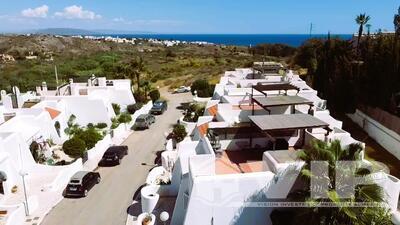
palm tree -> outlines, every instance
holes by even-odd
[[[143,88],[145,96],[147,97],[148,93],[149,92],[151,88],[151,84],[148,80],[144,80],[141,84],[140,86]]]
[[[367,24],[365,25],[367,29],[367,35],[369,38],[370,34],[370,30],[372,26],[371,24]]]
[[[357,47],[357,54],[359,50],[359,46],[361,38],[363,32],[363,28],[365,24],[367,24],[370,19],[370,16],[369,16],[364,13],[365,14],[361,14],[357,16],[355,20],[356,22],[359,26],[358,36]]]
[[[329,225],[340,225],[344,224],[351,225],[382,224],[388,225],[391,224],[391,218],[386,209],[377,206],[371,207],[352,207],[346,203],[383,203],[383,189],[379,186],[370,181],[368,185],[360,185],[356,187],[355,193],[352,198],[344,199],[339,198],[339,192],[347,189],[349,185],[339,185],[350,175],[369,175],[369,170],[361,169],[352,174],[350,170],[337,166],[337,161],[350,161],[358,163],[362,163],[361,156],[362,146],[358,144],[352,144],[345,148],[343,148],[338,140],[329,143],[318,140],[310,142],[310,148],[299,152],[298,157],[306,163],[301,170],[301,178],[306,184],[303,189],[294,191],[289,194],[289,200],[296,202],[303,202],[308,203],[309,207],[296,208],[291,211],[285,211],[275,210],[273,225],[288,224],[292,223],[280,223],[286,220],[285,215],[289,214],[293,215],[292,224],[297,224],[296,221],[307,221],[307,224],[312,225],[326,224]],[[314,184],[311,186],[311,177],[320,180],[328,181],[328,186],[327,199],[321,198],[319,199],[311,198],[311,191],[315,190],[319,191],[325,188]],[[322,176],[314,174],[311,170],[311,161],[323,161],[328,162],[328,172]],[[335,207],[319,207],[318,204],[329,204]]]
[[[140,77],[143,72],[144,72],[145,68],[143,60],[141,57],[137,57],[137,58],[130,60],[124,69],[125,75],[128,78],[133,82],[134,79],[136,79],[137,89],[138,91],[140,88]]]
[[[397,38],[399,35],[400,37],[400,7],[398,8],[398,12],[399,13],[395,14],[394,19],[394,25]]]

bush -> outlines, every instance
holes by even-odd
[[[160,98],[160,94],[159,90],[155,89],[155,90],[150,91],[149,95],[151,99],[153,102],[153,103]]]
[[[120,105],[115,103],[112,103],[112,106],[114,111],[116,115],[120,115],[121,111]]]
[[[147,101],[147,97],[144,92],[145,91],[139,90],[138,90],[134,93],[134,97],[137,103],[146,103]]]
[[[139,102],[138,103],[132,104],[127,106],[127,111],[131,114],[133,114],[138,110],[143,107],[143,103]]]
[[[194,96],[194,92],[197,91],[197,96],[206,98],[208,97],[212,97],[214,91],[215,85],[210,85],[207,80],[201,79],[199,80],[197,80],[192,83],[191,90],[191,91]]]
[[[174,132],[172,132],[175,139],[178,143],[182,141],[183,141],[183,140],[187,135],[187,134],[186,130],[184,126],[180,124],[178,124],[174,126],[173,131]]]
[[[198,104],[191,104],[186,111],[183,120],[187,122],[196,122],[198,121],[198,117],[204,115],[205,107],[204,105]],[[193,113],[193,117],[192,115]]]
[[[102,129],[107,128],[107,124],[105,123],[98,123],[98,125],[97,123],[95,127],[99,129]]]
[[[97,131],[93,128],[89,128],[87,129],[82,131],[75,134],[73,138],[77,138],[83,141],[84,141],[85,146],[88,150],[93,148],[96,144],[98,141],[102,140],[103,136]]]
[[[110,120],[112,121],[111,128],[112,129],[116,129],[119,125],[121,123],[118,122],[118,118],[116,117],[114,117]]]
[[[76,158],[81,157],[86,150],[84,141],[78,138],[75,137],[66,141],[65,141],[62,147],[63,151],[68,155],[74,158]]]
[[[132,121],[132,119],[131,115],[127,113],[125,113],[121,114],[118,118],[118,122],[121,123],[128,123]]]

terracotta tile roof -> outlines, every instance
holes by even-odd
[[[55,119],[60,113],[61,115],[61,112],[57,110],[47,107],[45,107],[45,109],[50,115],[51,119]]]
[[[214,105],[208,108],[207,110],[211,117],[212,116],[216,116],[216,115],[218,111],[218,105],[216,105],[218,104]]]
[[[198,129],[201,135],[204,136],[207,134],[208,126],[209,128],[208,123],[204,123],[206,124],[203,124],[199,126],[198,125]]]
[[[226,150],[228,151],[224,151],[220,157],[216,159],[216,166],[215,170],[216,174],[231,174],[246,173],[259,172],[264,171],[263,166],[262,156],[262,152],[258,152],[242,150],[236,150],[232,151]]]
[[[215,169],[216,174],[235,174],[242,173],[242,172],[238,166],[238,165],[232,162],[227,155],[225,151],[224,150],[221,157],[216,159]]]

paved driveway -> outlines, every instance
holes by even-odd
[[[135,132],[123,143],[129,146],[129,155],[124,158],[121,165],[114,167],[99,168],[98,171],[101,175],[102,181],[91,190],[86,198],[76,199],[64,199],[46,216],[41,224],[46,225],[124,225],[127,217],[127,209],[131,204],[134,193],[140,186],[144,184],[146,176],[154,163],[157,152],[164,149],[165,138],[164,135],[178,119],[183,114],[176,108],[180,103],[191,101],[192,97],[189,93],[172,95],[163,91],[162,95],[168,99],[169,108],[163,115],[157,116],[155,124],[148,130]],[[149,165],[141,165],[145,163]]]

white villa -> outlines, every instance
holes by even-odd
[[[13,93],[8,94],[1,90],[0,119],[0,224],[17,225],[24,223],[26,214],[33,216],[44,215],[56,204],[62,199],[62,191],[72,175],[77,171],[94,169],[107,147],[113,144],[119,144],[120,139],[129,132],[125,126],[119,126],[113,137],[106,133],[103,140],[99,141],[94,148],[87,151],[89,157],[85,163],[80,158],[67,165],[53,165],[36,163],[31,153],[30,146],[34,141],[40,145],[45,156],[50,158],[69,137],[63,132],[71,115],[75,115],[77,124],[84,126],[90,123],[94,124],[103,123],[110,127],[112,118],[116,116],[112,107],[112,103],[119,104],[123,110],[127,105],[135,103],[130,80],[109,80],[92,76],[87,83],[74,83],[72,79],[68,83],[53,90],[48,90],[45,82],[34,92],[20,93],[17,87],[13,87]],[[27,205],[25,198],[24,193],[27,193]]]
[[[181,122],[186,128],[189,135],[173,149],[172,144],[167,143],[167,151],[162,153],[162,166],[151,170],[147,180],[147,184],[141,191],[143,213],[152,213],[158,203],[172,198],[174,207],[171,221],[172,225],[200,225],[213,224],[224,225],[271,224],[270,213],[275,208],[262,205],[278,198],[285,198],[295,181],[294,177],[288,174],[288,167],[300,168],[304,163],[296,159],[296,150],[305,148],[312,139],[330,141],[339,140],[344,147],[353,143],[365,144],[353,139],[349,133],[342,129],[342,122],[333,118],[326,106],[326,101],[317,97],[317,92],[310,87],[298,76],[289,71],[284,75],[256,72],[248,67],[226,72],[221,78],[215,89],[214,96],[210,99],[194,99],[207,101],[205,113],[196,123]],[[395,224],[400,224],[400,213],[398,207],[400,188],[400,180],[383,172],[381,178],[375,181],[386,190],[386,198]],[[170,177],[171,183],[160,185],[160,181],[166,177]]]

